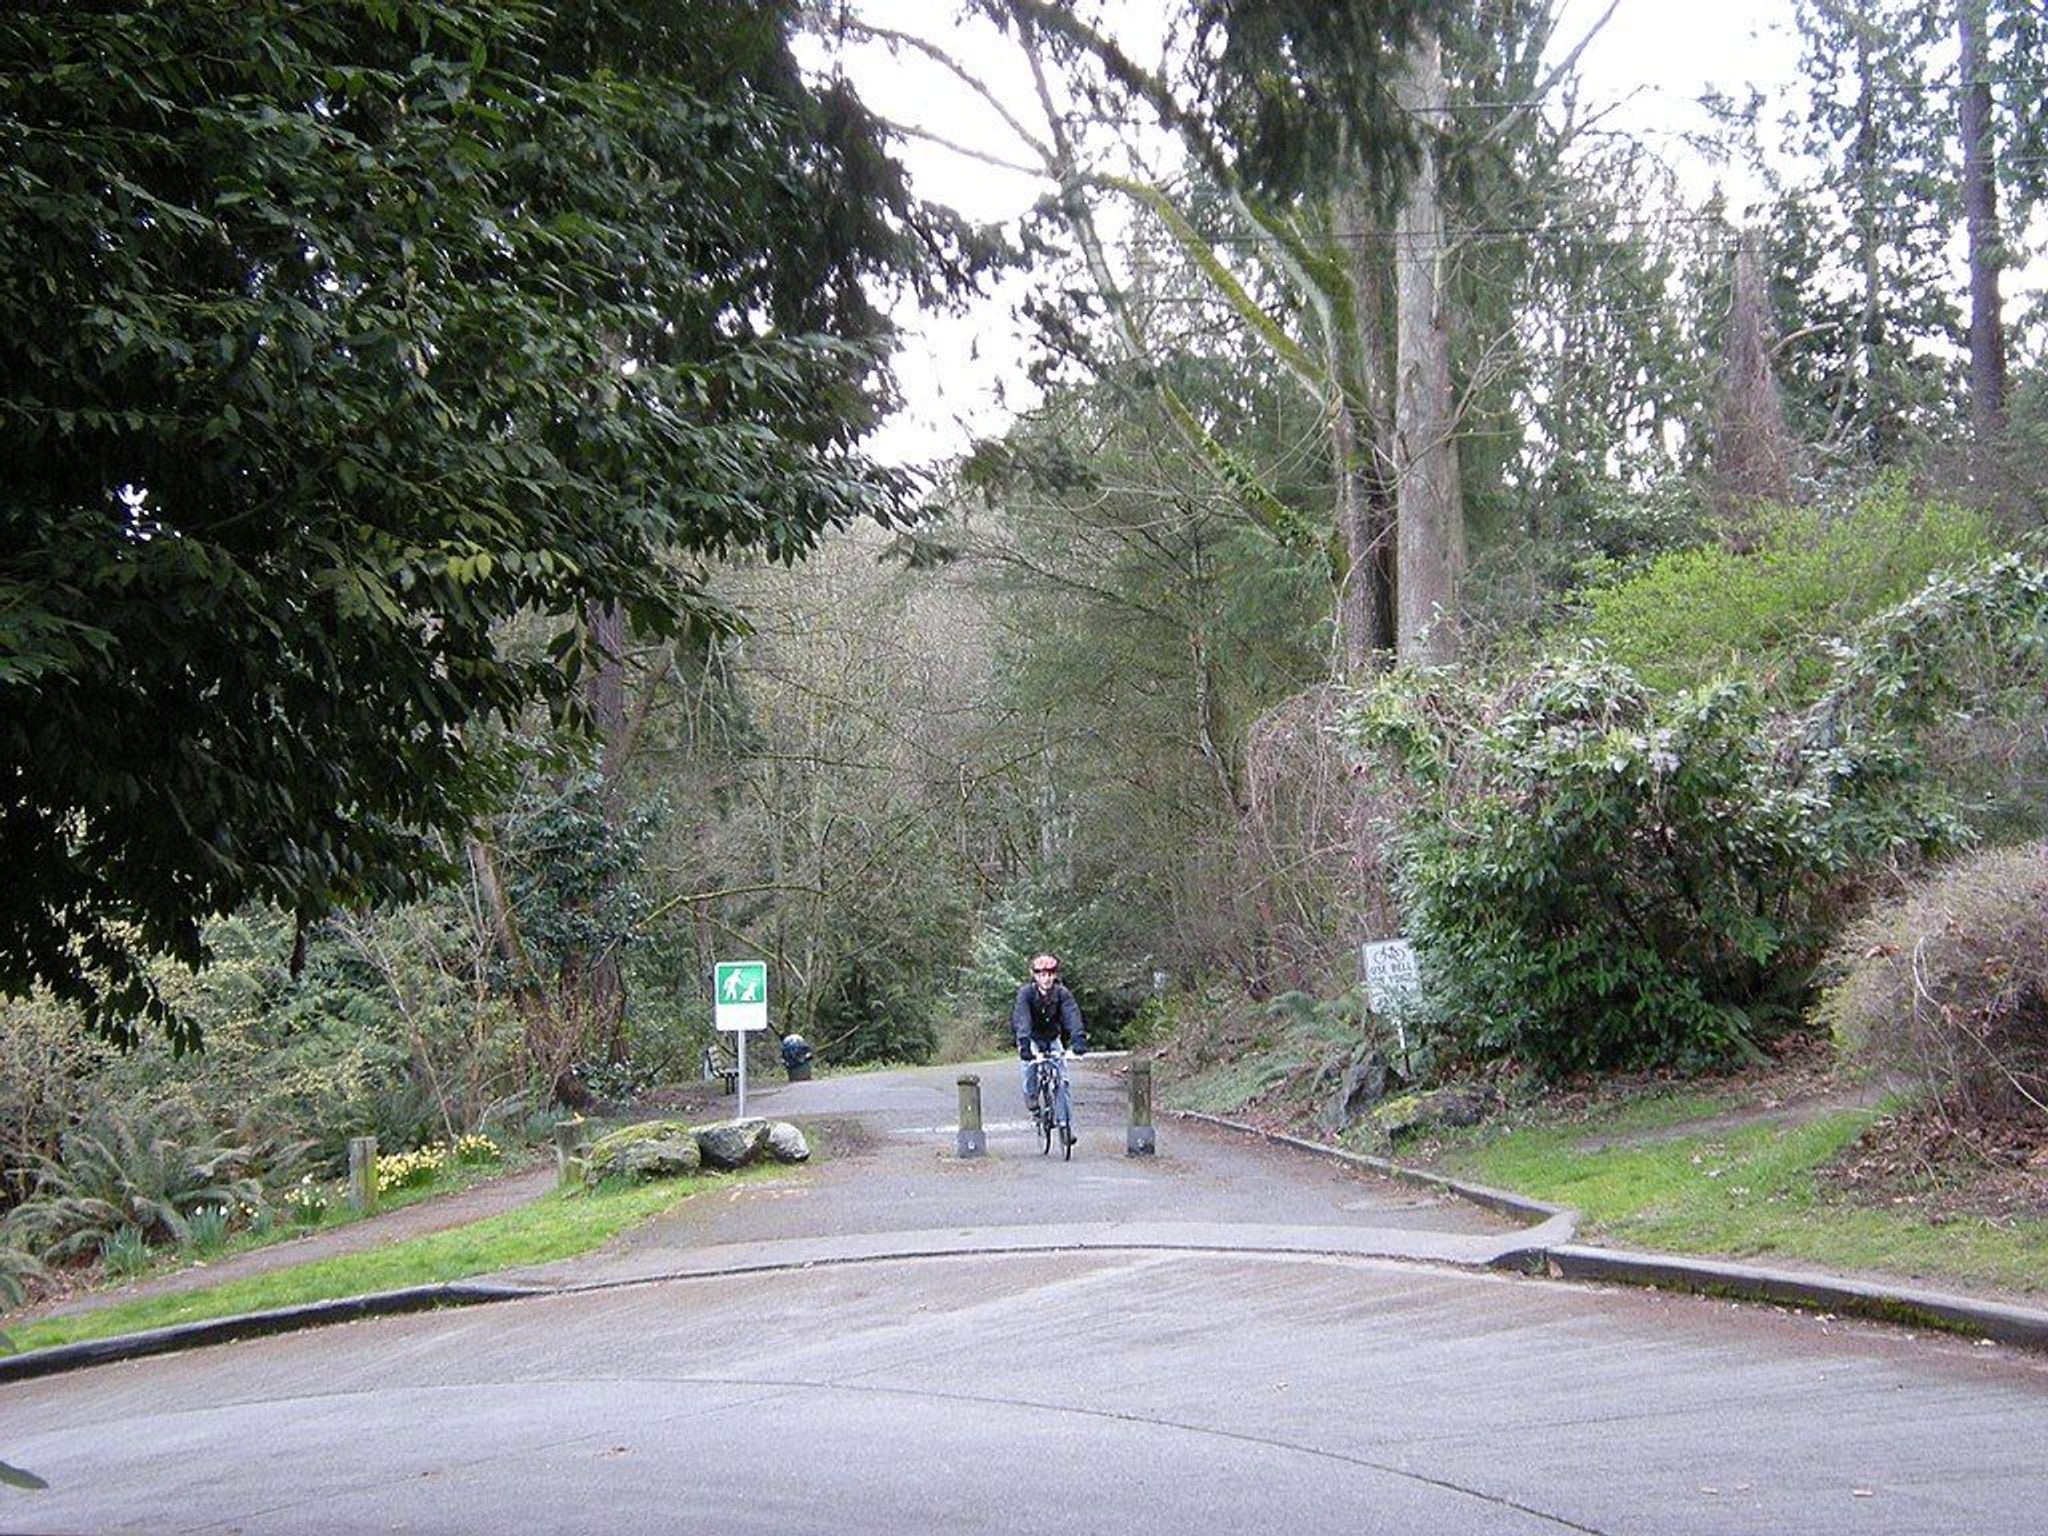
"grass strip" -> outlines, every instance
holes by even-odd
[[[585,1193],[553,1191],[529,1205],[447,1231],[186,1292],[139,1299],[72,1316],[43,1319],[10,1331],[14,1345],[24,1351],[168,1326],[410,1286],[440,1283],[571,1257],[598,1248],[618,1234],[677,1205],[714,1182],[708,1177],[668,1180]]]
[[[1797,1126],[1770,1125],[1594,1151],[1579,1148],[1586,1126],[1521,1129],[1446,1156],[1451,1172],[1580,1210],[1593,1237],[1691,1254],[1786,1260],[1842,1271],[1877,1272],[1933,1285],[1990,1286],[2020,1296],[2039,1296],[2048,1273],[2048,1222],[1961,1217],[1933,1222],[1911,1207],[1857,1207],[1831,1196],[1816,1175],[1868,1126],[1879,1111],[1853,1108]]]
[[[152,1251],[152,1261],[140,1270],[120,1275],[108,1274],[93,1290],[145,1281],[181,1271],[198,1262],[209,1263],[338,1228],[472,1188],[496,1179],[513,1176],[538,1164],[529,1159],[524,1162],[498,1160],[487,1163],[454,1164],[435,1173],[429,1180],[380,1193],[373,1211],[357,1212],[347,1204],[345,1181],[332,1181],[331,1202],[317,1220],[299,1222],[288,1215],[277,1217],[262,1229],[246,1228],[235,1231],[225,1242],[208,1252],[186,1245]]]

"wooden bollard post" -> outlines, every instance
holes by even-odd
[[[982,1156],[986,1152],[979,1076],[970,1074],[958,1077],[959,1101],[959,1123],[957,1137],[957,1155],[963,1159]]]
[[[351,1137],[348,1142],[349,1204],[356,1213],[367,1213],[374,1210],[377,1202],[376,1170],[377,1156],[377,1139],[373,1136]]]
[[[1151,1156],[1157,1151],[1152,1117],[1151,1071],[1149,1062],[1140,1060],[1131,1062],[1128,1074],[1129,1096],[1129,1124],[1127,1132],[1127,1156]]]
[[[580,1160],[577,1155],[582,1146],[584,1120],[579,1116],[556,1122],[554,1136],[559,1186],[566,1187],[576,1182],[580,1175]]]

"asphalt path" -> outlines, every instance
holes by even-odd
[[[1014,1112],[1015,1068],[988,1066],[989,1158],[952,1159],[951,1072],[895,1073],[780,1089],[749,1107],[813,1119],[829,1151],[818,1167],[701,1196],[610,1252],[525,1275],[565,1289],[518,1303],[380,1320],[108,1366],[0,1388],[0,1455],[50,1481],[47,1493],[0,1493],[0,1530],[278,1532],[1300,1531],[1389,1532],[2048,1532],[2048,1361],[1970,1342],[1710,1300],[1557,1284],[1472,1267],[1515,1234],[1497,1219],[1310,1158],[1161,1123],[1158,1160],[1125,1160],[1114,1083],[1094,1067],[1076,1107],[1083,1134],[1073,1163],[1044,1159]]]

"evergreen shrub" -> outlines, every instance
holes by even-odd
[[[182,1241],[192,1214],[202,1208],[256,1206],[265,1198],[259,1182],[247,1172],[251,1149],[224,1141],[187,1105],[136,1107],[105,1102],[61,1137],[59,1157],[38,1159],[35,1185],[28,1199],[8,1214],[4,1226],[7,1238],[50,1260],[75,1259],[106,1252],[110,1244],[131,1231],[140,1243]]]
[[[1664,698],[1615,665],[1582,660],[1543,665],[1492,699],[1403,691],[1398,683],[1368,697],[1357,720],[1365,742],[1398,756],[1414,794],[1400,839],[1401,889],[1435,1024],[1456,1048],[1481,1057],[1513,1057],[1546,1074],[1716,1060],[1749,1049],[1776,1012],[1779,968],[1817,948],[1816,909],[1835,872],[1824,806],[1783,773],[1754,691],[1733,681]]]
[[[1591,588],[1585,595],[1581,634],[1656,688],[1692,687],[1729,671],[1747,675],[1769,694],[1788,699],[1810,698],[1830,677],[1830,663],[1822,643],[1910,596],[1934,573],[1978,563],[1995,548],[1994,533],[1984,516],[1960,507],[1921,501],[1897,477],[1888,477],[1840,507],[1779,507],[1759,515],[1757,543],[1744,552],[1712,544],[1665,553],[1628,578]]]
[[[1581,656],[1548,661],[1494,687],[1441,674],[1398,674],[1363,694],[1350,721],[1357,741],[1392,771],[1405,802],[1398,851],[1406,925],[1418,948],[1436,1034],[1454,1049],[1485,1058],[1514,1057],[1545,1075],[1665,1064],[1694,1065],[1754,1050],[1758,1035],[1805,1002],[1814,963],[1859,881],[1968,843],[1973,782],[1954,765],[1959,733],[1988,719],[2038,728],[2048,667],[2048,567],[2008,554],[1935,580],[1831,649],[1832,679],[1803,712],[1772,714],[1758,689],[1739,678],[1663,694],[1614,661]]]
[[[819,1001],[812,1026],[811,1042],[820,1055],[845,1064],[895,1062],[918,1063],[930,1060],[939,1040],[937,998],[920,992],[858,956],[843,963],[829,992]]]

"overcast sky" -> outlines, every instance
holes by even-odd
[[[1697,100],[1710,89],[1740,97],[1753,84],[1780,101],[1797,78],[1791,0],[1717,0],[1713,5],[1657,0],[1622,0],[1579,60],[1586,101],[1619,103],[1611,122],[1644,137],[1675,168],[1690,197],[1702,195],[1725,170],[1707,166],[1685,142],[1683,135],[1706,125]],[[1024,351],[1013,315],[1019,284],[1015,281],[963,317],[909,317],[898,369],[908,408],[877,437],[876,450],[889,462],[918,463],[958,452],[1033,402],[1021,368]],[[856,58],[851,70],[866,100],[881,114],[1000,157],[1029,160],[1012,131],[960,84],[921,60]],[[912,138],[899,147],[921,193],[979,220],[1015,220],[1045,190],[1044,183]],[[949,29],[953,0],[861,0],[859,11],[873,23],[942,40],[1007,99],[1022,103],[1018,115],[1029,126],[1043,121],[1032,102],[1030,82],[1013,45],[991,34]],[[1607,0],[1563,0],[1554,54],[1568,53],[1606,8]],[[1135,14],[1143,0],[1128,0],[1120,16]]]

